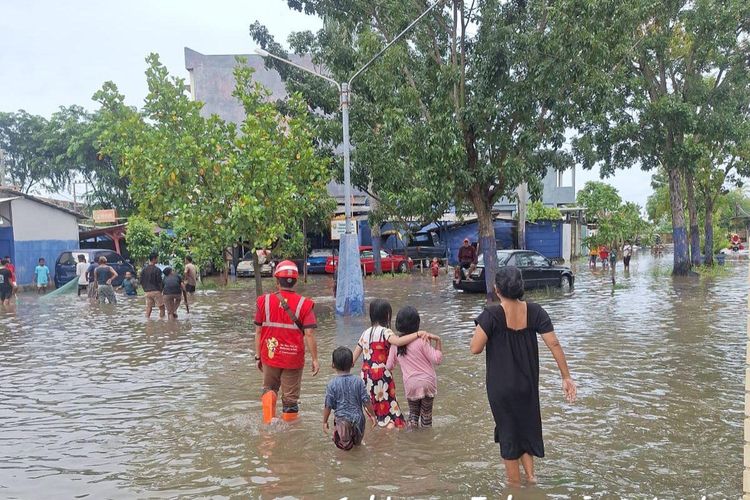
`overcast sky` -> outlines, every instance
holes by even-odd
[[[321,20],[289,10],[285,0],[141,0],[113,1],[74,0],[0,0],[0,111],[26,110],[31,113],[48,116],[62,105],[78,104],[88,108],[95,108],[90,96],[108,79],[115,82],[130,104],[140,106],[147,92],[144,73],[147,53],[157,52],[172,74],[187,77],[184,62],[184,46],[205,54],[229,54],[250,53],[256,48],[248,33],[248,27],[255,19],[266,25],[279,41],[285,41],[290,32],[308,29],[315,30],[321,26]],[[608,180],[619,190],[624,199],[644,205],[650,190],[648,174],[633,169]],[[597,172],[584,172],[579,169],[576,180],[579,190],[586,181],[599,178]]]

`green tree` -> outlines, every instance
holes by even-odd
[[[181,241],[187,242],[199,263],[211,261],[219,270],[225,267],[224,250],[239,242],[248,242],[251,247],[267,247],[284,235],[298,233],[302,218],[327,201],[325,186],[329,179],[328,160],[316,155],[304,102],[294,95],[287,103],[287,114],[281,114],[267,100],[269,92],[252,82],[252,69],[240,60],[235,71],[236,87],[234,94],[245,107],[246,118],[239,128],[214,116],[206,118],[201,115],[202,103],[191,100],[184,80],[170,76],[156,54],[148,56],[147,80],[150,90],[141,113],[123,105],[123,99],[113,84],[106,84],[96,97],[101,102],[107,126],[100,138],[104,153],[120,159],[121,173],[130,177],[134,200],[139,200],[139,212],[146,215],[158,214],[159,223],[175,229]],[[261,283],[256,279],[257,293],[262,293]]]
[[[529,204],[526,218],[528,222],[534,223],[538,220],[556,220],[558,221],[562,219],[562,215],[559,209],[552,207],[545,207],[541,201],[534,201]]]
[[[581,190],[577,193],[577,204],[585,208],[587,219],[593,222],[598,222],[606,218],[621,206],[622,200],[616,188],[606,183],[597,181],[588,181]]]
[[[0,112],[0,149],[4,151],[5,176],[7,181],[25,193],[37,192],[41,190],[55,191],[66,186],[69,181],[69,170],[65,163],[59,161],[64,147],[56,138],[49,121],[43,117],[31,114],[21,110],[15,113]]]
[[[721,113],[715,114],[712,109],[732,92],[746,92],[748,83],[748,23],[750,4],[743,0],[674,0],[663,2],[631,0],[617,18],[612,19],[611,32],[624,34],[612,52],[615,63],[601,92],[593,93],[574,147],[584,167],[590,168],[598,164],[603,175],[638,164],[645,170],[661,168],[666,172],[669,187],[673,235],[675,245],[673,273],[687,274],[691,266],[685,217],[686,205],[690,216],[689,226],[698,233],[692,163],[695,157],[690,138],[702,133],[705,124],[720,120]],[[724,123],[725,131],[742,125],[742,120],[730,119]]]
[[[376,192],[382,212],[425,220],[438,216],[452,203],[461,211],[473,211],[478,215],[480,243],[488,263],[486,275],[488,298],[494,282],[495,242],[492,207],[501,196],[510,195],[522,181],[530,182],[530,192],[539,193],[546,170],[572,168],[574,158],[562,147],[574,102],[583,104],[586,84],[592,80],[591,62],[604,56],[593,49],[601,27],[593,7],[583,12],[580,2],[564,0],[553,5],[543,0],[466,2],[455,0],[435,10],[412,29],[405,41],[396,44],[354,82],[351,117],[354,160],[353,180],[358,187]],[[296,54],[311,54],[313,63],[323,66],[336,80],[345,81],[427,8],[426,2],[378,1],[289,0],[289,7],[324,18],[324,28],[317,33],[295,33],[288,41]],[[272,60],[266,61],[281,73],[289,89],[302,92],[311,109],[322,110],[317,127],[325,145],[338,143],[337,102],[334,90]],[[255,23],[249,30],[261,48],[287,56],[265,27]]]
[[[155,227],[154,223],[143,217],[139,216],[130,216],[128,220],[127,230],[125,234],[125,240],[130,256],[134,263],[137,269],[141,269],[147,260],[149,254],[156,249],[157,243],[157,238],[154,231]]]

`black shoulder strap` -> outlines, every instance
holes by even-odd
[[[290,308],[288,303],[285,299],[280,292],[275,292],[274,294],[278,299],[282,307],[287,314],[294,323],[299,329],[304,334],[304,329],[302,323],[296,315]]]

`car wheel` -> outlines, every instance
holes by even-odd
[[[571,291],[573,287],[571,277],[567,275],[563,275],[561,278],[560,283],[560,288],[561,288],[563,292],[567,293]]]
[[[406,262],[401,262],[398,268],[399,272],[402,273],[407,273],[408,271],[408,266]]]

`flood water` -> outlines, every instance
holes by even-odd
[[[0,312],[0,498],[105,498],[203,496],[284,497],[466,497],[480,494],[492,498],[507,494],[498,446],[493,443],[493,424],[484,389],[484,356],[471,356],[467,350],[475,316],[483,309],[483,297],[453,291],[449,276],[441,275],[438,285],[419,274],[365,280],[367,296],[389,298],[395,310],[409,303],[420,311],[424,328],[443,336],[445,357],[439,375],[433,430],[413,432],[367,430],[365,445],[348,453],[338,450],[320,429],[324,387],[331,376],[330,353],[338,345],[353,346],[366,324],[365,318],[343,319],[333,316],[330,277],[315,277],[299,290],[317,300],[321,375],[303,379],[300,422],[261,425],[260,375],[253,363],[253,280],[242,282],[247,288],[198,292],[189,314],[176,322],[144,319],[142,299],[101,307],[69,295],[40,303],[34,295],[23,295],[14,315]],[[744,377],[748,282],[747,263],[727,263],[729,273],[713,279],[674,279],[669,276],[670,256],[657,261],[645,255],[633,260],[629,277],[619,268],[615,291],[607,275],[591,272],[584,261],[576,265],[577,281],[574,293],[536,292],[529,295],[549,310],[579,388],[579,401],[572,405],[564,402],[555,362],[541,343],[541,403],[547,457],[537,461],[539,486],[514,492],[516,498],[571,497],[739,497],[742,493]],[[404,411],[403,387],[398,370],[397,386]]]

